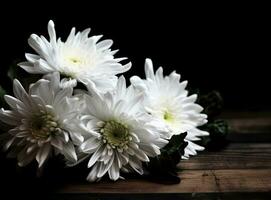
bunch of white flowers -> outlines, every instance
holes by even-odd
[[[189,95],[186,89],[187,81],[180,82],[180,75],[173,71],[169,76],[164,76],[162,66],[154,73],[151,59],[146,59],[145,68],[146,80],[135,76],[130,79],[131,85],[127,87],[125,78],[115,76],[130,69],[132,63],[124,64],[119,63],[127,58],[114,58],[116,50],[111,51],[112,40],[100,40],[102,36],[88,36],[90,29],[75,33],[74,27],[65,42],[57,39],[53,21],[49,21],[48,25],[49,41],[43,36],[31,35],[28,41],[30,46],[35,50],[36,54],[25,53],[26,61],[18,65],[30,74],[43,74],[42,78],[29,86],[28,93],[16,78],[13,84],[14,96],[5,95],[5,101],[10,106],[10,110],[0,109],[0,120],[10,127],[9,131],[4,134],[4,149],[9,151],[9,155],[17,157],[19,166],[25,166],[35,159],[40,169],[50,157],[59,154],[63,155],[68,166],[74,166],[84,160],[88,159],[87,167],[92,169],[87,177],[87,181],[98,181],[107,173],[112,181],[121,178],[120,172],[136,172],[143,175],[143,163],[149,162],[151,158],[159,156],[161,151],[171,139],[173,135],[187,134],[184,140],[188,143],[184,151],[183,158],[187,159],[191,155],[195,155],[204,148],[192,142],[200,139],[200,136],[205,136],[209,133],[196,128],[207,123],[207,115],[201,113],[203,109],[200,105],[196,104],[197,95]],[[85,89],[76,90],[78,81],[85,85]]]

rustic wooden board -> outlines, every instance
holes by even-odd
[[[181,162],[179,165],[181,171],[179,175],[182,180],[180,184],[172,185],[167,185],[150,182],[146,180],[132,179],[124,181],[118,181],[114,183],[106,181],[93,184],[85,183],[68,183],[60,187],[57,191],[58,195],[76,195],[80,194],[82,198],[99,196],[105,198],[109,196],[113,198],[119,195],[132,199],[129,194],[138,195],[133,199],[150,197],[156,199],[163,199],[168,198],[173,199],[177,198],[188,199],[192,198],[195,199],[271,199],[271,113],[249,113],[245,112],[236,114],[229,112],[221,116],[229,121],[230,129],[230,133],[228,139],[232,142],[221,151],[217,152],[202,152],[197,156]]]
[[[226,120],[228,122],[229,126],[229,133],[228,138],[230,141],[243,142],[271,142],[271,113],[269,112],[231,112],[227,111],[229,112],[224,112],[221,116],[221,118]]]
[[[124,193],[120,195],[121,194],[90,194],[92,193],[86,194],[81,193],[79,194],[55,194],[50,196],[50,198],[44,198],[47,200],[47,199],[54,200],[144,200],[148,199],[155,200],[191,200],[189,199],[198,200],[270,200],[271,198],[271,194],[269,193],[231,193],[227,192],[229,193],[170,193],[157,193],[135,194],[128,194]]]
[[[221,151],[217,152],[203,152],[199,153],[196,157],[193,157],[188,160],[184,160],[178,165],[182,169],[189,169],[206,170],[211,169],[215,170],[220,169],[271,169],[271,143],[231,143]]]
[[[50,191],[49,197],[44,199],[108,199],[112,200],[121,199],[128,199],[132,200],[145,199],[159,200],[170,199],[247,199],[271,199],[271,113],[262,113],[253,114],[244,112],[236,114],[232,113],[225,113],[223,118],[227,119],[230,125],[230,133],[228,138],[230,142],[223,150],[216,152],[200,152],[198,156],[190,158],[189,160],[183,160],[179,165],[180,170],[181,184],[168,185],[151,182],[143,179],[133,178],[123,181],[112,182],[105,180],[98,183],[91,184],[83,180],[79,182],[75,180],[71,181],[67,178],[59,183],[53,184],[50,182],[42,185],[42,192]]]
[[[241,170],[185,170],[180,173],[182,180],[181,184],[171,185],[167,185],[149,182],[145,180],[139,180],[117,181],[116,183],[108,182],[101,182],[93,184],[67,184],[61,189],[57,192],[64,193],[206,193],[229,192],[271,192],[271,169],[243,169]]]
[[[196,157],[181,162],[180,166],[182,170],[180,173],[182,180],[180,184],[172,185],[166,185],[150,182],[146,180],[131,179],[124,181],[118,181],[114,183],[105,181],[93,184],[86,183],[68,183],[60,187],[57,193],[61,194],[82,195],[103,195],[100,197],[107,197],[106,195],[119,194],[123,195],[132,194],[138,195],[149,194],[166,194],[171,196],[164,196],[164,198],[175,198],[179,197],[186,198],[193,197],[204,198],[237,199],[241,199],[245,196],[236,196],[232,194],[253,194],[246,197],[246,199],[257,199],[256,197],[262,197],[260,199],[269,199],[271,190],[271,143],[231,143],[222,152],[205,152]],[[255,193],[259,194],[255,196]]]

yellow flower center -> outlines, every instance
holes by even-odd
[[[57,133],[60,129],[59,130],[59,125],[56,121],[54,116],[52,114],[46,113],[43,110],[42,112],[34,115],[30,123],[30,131],[33,137],[36,139],[46,140],[50,135]]]
[[[127,126],[121,123],[111,120],[112,121],[105,122],[103,127],[100,130],[100,131],[102,135],[103,142],[106,143],[108,148],[117,148],[122,150],[128,148],[128,146],[127,146],[132,139],[129,133],[129,130]]]
[[[74,64],[80,64],[82,62],[81,59],[74,57],[70,57],[72,58],[67,59]]]
[[[163,117],[165,121],[172,122],[174,119],[173,115],[171,115],[173,114],[168,111],[165,111]]]

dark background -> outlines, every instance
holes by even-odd
[[[270,51],[270,21],[264,6],[243,4],[244,5],[197,5],[175,5],[168,3],[152,4],[148,5],[144,4],[138,5],[130,3],[113,5],[101,0],[98,6],[90,1],[85,3],[79,2],[64,3],[58,7],[48,2],[30,4],[23,7],[13,5],[2,8],[9,12],[1,14],[1,47],[2,51],[1,68],[1,79],[0,84],[10,88],[10,81],[5,78],[7,68],[15,60],[24,60],[24,52],[34,52],[28,47],[27,40],[31,33],[44,34],[47,38],[47,24],[49,19],[53,19],[56,25],[57,33],[64,41],[74,25],[79,31],[89,27],[93,28],[91,34],[103,34],[105,38],[114,39],[113,49],[120,49],[118,56],[127,56],[133,64],[132,70],[124,75],[128,78],[135,73],[143,77],[143,64],[146,57],[152,58],[156,67],[162,65],[168,74],[174,69],[181,74],[183,79],[189,80],[189,85],[193,88],[199,88],[204,92],[215,89],[221,92],[225,100],[225,109],[244,110],[265,110],[271,108],[269,83]]]

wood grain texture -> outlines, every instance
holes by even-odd
[[[82,199],[97,195],[104,198],[109,196],[113,199],[114,195],[123,195],[130,198],[129,194],[137,195],[134,199],[147,196],[158,199],[169,198],[174,199],[178,197],[184,199],[218,199],[270,199],[271,189],[271,113],[246,113],[248,112],[237,113],[227,112],[221,116],[228,121],[230,128],[230,132],[228,139],[232,142],[221,151],[217,152],[200,152],[198,156],[182,161],[179,165],[180,170],[181,183],[174,185],[166,185],[155,183],[142,179],[131,179],[123,181],[112,182],[104,181],[98,183],[90,184],[86,182],[74,183],[67,183],[59,188],[55,194],[60,195],[73,195],[77,197],[81,195]]]
[[[207,152],[207,151],[199,153],[196,157],[193,157],[188,160],[184,160],[178,165],[182,169],[200,169],[204,170],[213,169],[213,170],[220,169],[271,169],[271,143],[231,143],[221,151],[217,152]]]
[[[134,193],[138,194],[145,193],[213,193],[252,192],[271,192],[271,143],[232,143],[226,147],[222,152],[205,152],[195,157],[180,163],[180,167],[182,170],[179,174],[182,180],[180,184],[174,185],[166,185],[150,182],[146,180],[131,179],[124,181],[110,182],[104,181],[92,184],[87,183],[67,184],[60,188],[57,192],[62,193],[93,193],[97,194],[108,193],[120,193],[118,194]]]
[[[119,195],[121,194],[106,194],[108,193],[102,194],[94,194],[90,193],[86,194],[80,193],[82,194],[71,194],[73,193],[65,194],[55,194],[50,196],[50,198],[46,198],[46,200],[48,199],[53,200],[84,200],[144,200],[148,199],[155,200],[191,200],[189,199],[198,200],[270,200],[271,198],[271,194],[269,193],[231,193],[227,192],[229,193],[170,193],[159,193],[137,194],[139,193],[127,194],[126,193]]]
[[[60,193],[209,193],[232,192],[271,192],[271,169],[243,169],[241,170],[185,170],[180,173],[182,180],[180,184],[172,185],[166,185],[155,183],[149,182],[145,180],[137,180],[137,179],[125,181],[118,181],[114,183],[110,182],[105,182],[103,181],[98,183],[92,184],[87,183],[83,184],[67,184],[57,191]]]
[[[230,141],[245,142],[271,142],[271,113],[269,112],[231,112],[227,111],[229,112],[224,112],[221,116],[221,118],[226,120],[228,122],[229,126],[229,132],[228,138]]]
[[[174,185],[168,185],[151,182],[142,178],[130,178],[127,180],[121,180],[114,182],[103,180],[98,183],[89,183],[83,180],[77,183],[77,179],[69,182],[69,178],[62,182],[54,184],[48,182],[48,189],[45,183],[42,188],[50,192],[45,199],[77,199],[81,200],[86,199],[108,199],[112,200],[123,199],[128,199],[132,200],[145,199],[159,200],[170,199],[217,199],[221,200],[226,199],[244,199],[248,200],[253,199],[271,199],[271,113],[260,113],[254,114],[244,112],[242,113],[225,113],[222,117],[228,121],[230,126],[230,133],[228,137],[230,142],[223,150],[216,152],[199,152],[198,156],[192,157],[188,160],[181,161],[179,165],[180,171],[181,183]]]

